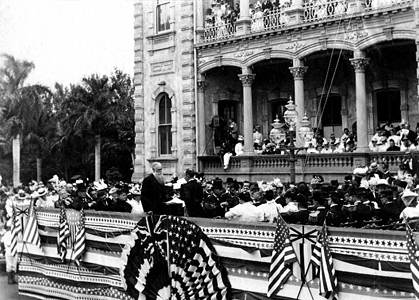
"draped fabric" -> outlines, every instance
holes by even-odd
[[[24,230],[23,238],[23,242],[26,243],[35,245],[42,249],[41,245],[41,241],[38,228],[38,224],[37,217],[35,212],[35,208],[33,206],[33,201],[29,210],[29,217],[26,226]]]
[[[18,219],[17,218],[17,214],[15,206],[13,205],[12,207],[13,211],[12,216],[11,235],[11,254],[12,256],[16,256],[17,252],[18,238],[18,236],[21,231],[21,225]]]
[[[172,216],[149,216],[139,222],[133,232],[135,239],[134,243],[123,250],[122,260],[125,266],[121,268],[126,288],[128,294],[135,299],[229,299],[230,287],[225,270],[221,267],[219,258],[209,239],[198,226],[187,220]]]
[[[70,232],[68,223],[66,213],[64,206],[61,206],[60,209],[59,224],[57,242],[57,251],[60,256],[61,259],[64,263],[67,250],[67,242],[70,236]]]

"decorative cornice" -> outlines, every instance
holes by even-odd
[[[370,59],[368,58],[351,58],[350,61],[356,72],[357,71],[365,71],[365,70],[369,63]]]
[[[289,69],[292,74],[295,80],[296,79],[303,79],[305,74],[307,71],[308,67],[303,67],[299,66],[301,67],[289,67]]]
[[[254,81],[254,79],[256,75],[254,74],[238,74],[239,78],[242,82],[243,86],[251,86],[253,81]]]

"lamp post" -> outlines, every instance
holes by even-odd
[[[287,148],[289,150],[290,176],[290,181],[295,184],[295,164],[296,160],[295,153],[296,148],[294,142],[295,126],[298,118],[298,114],[296,110],[295,111],[296,106],[293,102],[291,96],[290,99],[287,105],[285,105],[286,109],[287,109],[284,113],[284,119],[285,123],[289,126],[289,134],[290,142]]]
[[[289,151],[290,177],[291,182],[295,183],[295,170],[296,154],[301,150],[306,149],[305,145],[307,141],[313,137],[313,133],[309,126],[310,123],[306,115],[302,119],[300,128],[298,132],[298,136],[304,147],[296,147],[294,142],[295,134],[295,128],[298,118],[298,114],[296,110],[296,106],[293,102],[291,96],[290,99],[285,107],[287,109],[284,113],[284,121],[289,127],[288,133],[289,133],[290,142],[288,146],[285,146],[285,149]]]

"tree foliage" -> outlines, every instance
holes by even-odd
[[[72,84],[68,88],[56,83],[54,90],[50,91],[42,85],[24,86],[23,83],[28,73],[17,71],[22,69],[28,71],[33,69],[33,64],[28,62],[23,63],[10,56],[5,56],[9,59],[0,71],[0,160],[10,160],[10,151],[11,147],[10,138],[19,133],[22,137],[21,155],[22,167],[21,181],[25,182],[36,178],[36,159],[42,159],[43,163],[42,168],[43,180],[47,180],[55,174],[63,178],[68,179],[77,174],[83,175],[89,178],[94,179],[94,151],[95,137],[99,135],[102,140],[102,173],[104,178],[107,171],[121,174],[121,179],[129,181],[133,170],[134,136],[134,110],[133,89],[130,76],[117,69],[109,76],[100,76],[95,74],[82,79],[80,84]],[[0,173],[6,180],[11,178],[9,163],[4,163],[4,168]]]

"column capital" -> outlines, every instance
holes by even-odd
[[[308,67],[303,66],[300,66],[296,67],[289,67],[289,69],[295,80],[296,79],[303,79],[305,74],[307,71]]]
[[[197,85],[198,91],[199,91],[203,92],[205,89],[207,85],[207,82],[204,80],[197,80]]]
[[[370,59],[368,58],[351,58],[350,61],[355,70],[356,71],[361,72],[365,71],[365,70],[369,63]]]
[[[238,74],[239,78],[242,82],[243,86],[251,86],[253,82],[256,75],[254,74]]]

